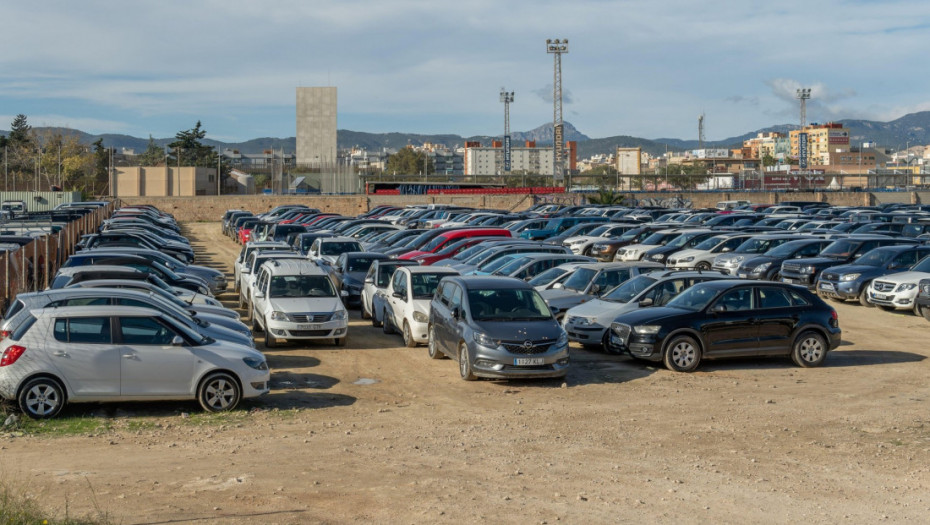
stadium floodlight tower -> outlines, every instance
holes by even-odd
[[[505,88],[501,88],[500,96],[500,100],[504,105],[504,124],[503,147],[503,172],[508,175],[511,170],[511,146],[510,127],[509,106],[514,100],[515,91],[507,92]]]
[[[796,97],[800,102],[800,124],[802,131],[806,123],[806,101],[811,98],[811,88],[799,88],[796,92]]]
[[[554,106],[553,133],[554,146],[553,177],[555,181],[561,182],[564,176],[563,157],[563,149],[564,145],[563,134],[562,107],[561,55],[568,52],[568,39],[546,39],[547,53],[554,55],[554,62],[553,100]]]

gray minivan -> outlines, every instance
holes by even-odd
[[[470,381],[478,377],[497,378],[544,378],[565,376],[569,366],[568,337],[536,290],[526,282],[508,277],[457,276],[443,278],[431,302],[428,329],[428,353],[431,358],[438,359],[446,355],[458,360],[460,375],[463,380]]]

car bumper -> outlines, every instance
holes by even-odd
[[[901,292],[881,293],[875,292],[870,289],[868,293],[868,301],[873,304],[882,306],[891,307],[898,309],[909,309],[913,308],[917,297],[917,289]]]
[[[565,323],[564,328],[570,341],[585,344],[599,344],[603,341],[604,334],[608,327],[594,324],[581,326],[575,323]]]
[[[729,275],[736,275],[737,267],[735,266],[731,267],[727,266],[719,266],[715,265],[710,269]]]
[[[347,320],[331,321],[320,323],[296,323],[285,321],[275,321],[269,320],[266,329],[269,333],[278,338],[291,340],[304,339],[316,339],[346,337],[347,333],[348,324]]]
[[[562,377],[566,375],[570,363],[568,344],[560,349],[540,354],[517,355],[500,349],[475,345],[475,356],[472,362],[472,371],[475,376],[487,378],[543,378]],[[533,364],[523,364],[522,359],[534,359]]]
[[[783,273],[781,281],[790,284],[800,285],[805,286],[810,289],[813,289],[815,285],[815,279],[813,275],[796,275],[798,274],[784,275]]]
[[[642,335],[630,334],[625,340],[615,332],[611,330],[606,350],[612,353],[627,353],[638,358],[651,361],[662,361],[662,341],[657,339],[655,335]]]
[[[240,378],[242,385],[242,398],[255,398],[266,394],[270,392],[270,371],[256,371],[246,377],[242,376]]]
[[[409,318],[407,321],[410,327],[412,338],[417,343],[428,343],[429,340],[428,333],[429,322],[419,322]]]
[[[858,299],[859,293],[859,283],[852,281],[847,282],[829,281],[819,280],[816,285],[816,290],[818,294],[829,297],[845,300],[853,300]]]

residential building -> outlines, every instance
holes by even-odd
[[[490,146],[482,146],[480,142],[465,142],[463,167],[465,175],[492,175],[503,174],[503,146],[501,141],[494,140]],[[535,141],[526,141],[523,147],[517,147],[511,146],[511,173],[518,174],[524,173],[528,174],[551,175],[553,168],[553,147],[536,147]],[[567,156],[567,167],[571,173],[577,171],[577,141],[567,141],[564,152]]]
[[[849,151],[850,146],[849,139],[849,131],[839,123],[828,123],[824,124],[812,124],[800,130],[793,130],[789,132],[791,147],[791,157],[797,159],[799,154],[798,144],[800,133],[807,133],[808,152],[807,157],[809,166],[814,165],[829,165],[831,152],[838,152]]]

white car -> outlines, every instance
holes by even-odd
[[[666,264],[667,268],[686,269],[710,270],[718,254],[731,252],[748,239],[759,234],[721,234],[707,239],[699,244],[695,248],[679,251],[668,258]]]
[[[914,266],[915,270],[886,275],[875,279],[870,283],[867,294],[867,302],[888,309],[914,310],[915,315],[921,315],[916,309],[916,299],[919,292],[919,281],[930,278],[930,273],[918,270],[930,269],[930,258],[926,258]]]
[[[383,291],[389,286],[391,277],[399,266],[414,265],[418,265],[417,261],[394,259],[374,260],[365,278],[360,300],[361,303],[360,308],[362,319],[372,319],[373,326],[377,327],[381,326],[380,319],[375,314],[376,310],[373,306],[374,297],[379,291]]]
[[[269,391],[270,373],[264,356],[256,350],[242,345],[218,341],[201,335],[153,309],[127,306],[115,309],[111,306],[75,306],[33,310],[11,334],[0,343],[0,396],[17,402],[27,416],[38,419],[51,418],[58,414],[67,402],[137,401],[152,400],[197,400],[206,411],[222,411],[234,409],[241,399],[261,396]]]
[[[561,244],[567,247],[576,255],[589,255],[589,249],[595,242],[621,234],[631,229],[631,225],[603,225],[595,228],[585,235],[574,236],[566,239]]]
[[[265,347],[275,348],[277,339],[300,340],[332,338],[337,346],[345,346],[348,327],[348,315],[331,277],[314,263],[304,260],[272,259],[264,263],[258,272],[251,313],[253,332],[264,332]]]
[[[641,243],[629,245],[618,249],[614,257],[614,261],[620,261],[624,262],[641,260],[647,251],[665,245],[681,235],[684,231],[680,229],[669,229],[657,231],[645,238]]]
[[[248,257],[253,251],[261,249],[268,250],[291,250],[290,246],[282,242],[252,241],[244,244],[234,264],[234,292],[239,293],[240,274],[245,265],[246,261]]]
[[[359,252],[364,251],[358,241],[350,237],[336,236],[316,239],[308,251],[307,258],[326,268],[328,271],[342,253],[351,252]]]
[[[248,257],[240,272],[239,281],[239,308],[247,308],[251,302],[254,289],[255,280],[257,271],[265,261],[273,258],[284,259],[294,259],[301,258],[296,252],[288,251],[268,251],[258,250],[251,253]]]
[[[396,269],[388,287],[378,294],[383,298],[381,310],[381,320],[384,333],[389,334],[400,328],[406,346],[412,348],[419,343],[428,343],[428,325],[430,310],[430,303],[441,279],[445,277],[459,275],[457,271],[447,268],[424,266],[404,266]]]

